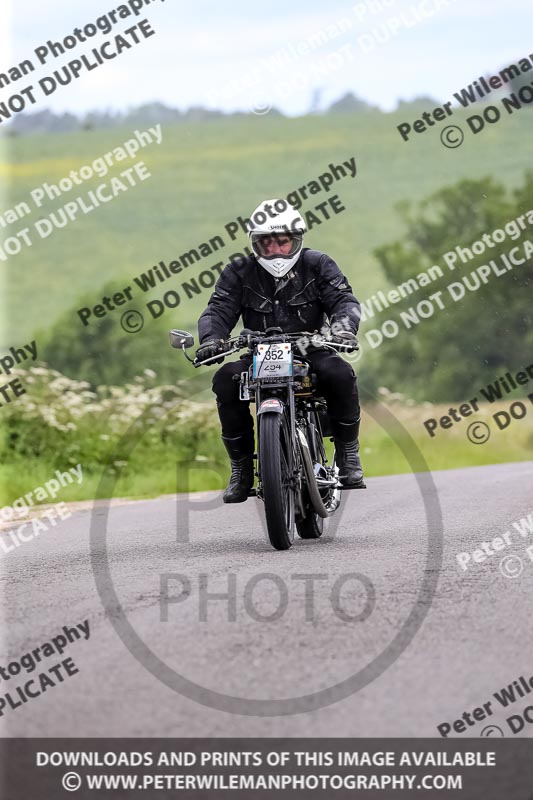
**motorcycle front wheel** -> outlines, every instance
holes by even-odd
[[[290,462],[291,445],[290,436],[283,414],[277,413],[266,413],[261,415],[259,426],[259,454],[260,470],[267,528],[269,539],[273,547],[278,550],[285,550],[290,548],[294,542],[295,509]]]

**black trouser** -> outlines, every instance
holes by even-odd
[[[350,364],[339,356],[330,351],[323,350],[308,353],[306,357],[312,364],[312,370],[317,376],[316,394],[325,398],[330,418],[334,421],[352,423],[359,419],[360,412],[356,376]],[[213,376],[213,390],[217,399],[217,406],[222,428],[222,436],[230,438],[242,436],[249,437],[253,432],[253,422],[248,403],[239,399],[239,382],[233,378],[247,369],[251,362],[251,356],[245,356],[235,362],[226,362]]]

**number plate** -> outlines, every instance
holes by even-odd
[[[283,377],[292,376],[293,372],[293,363],[291,345],[288,343],[279,343],[274,344],[259,344],[253,360],[253,374],[254,378],[267,377]]]

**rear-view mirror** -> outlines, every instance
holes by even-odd
[[[178,349],[184,349],[189,348],[194,346],[194,337],[189,333],[185,331],[172,329],[169,333],[169,337],[171,346]]]

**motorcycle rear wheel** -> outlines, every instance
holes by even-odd
[[[307,516],[296,521],[297,531],[300,538],[305,539],[317,539],[322,536],[324,524],[324,519],[317,514],[310,505]]]
[[[305,517],[296,520],[297,531],[300,538],[305,539],[319,539],[322,535],[324,531],[324,524],[325,520],[314,510],[308,490],[305,488],[303,500],[306,513]],[[330,509],[333,514],[340,504],[340,499],[334,496],[339,494],[337,489],[329,489],[320,492],[326,508]],[[333,470],[338,474],[336,467],[335,453],[333,459]],[[315,445],[313,452],[319,453],[320,449]]]

